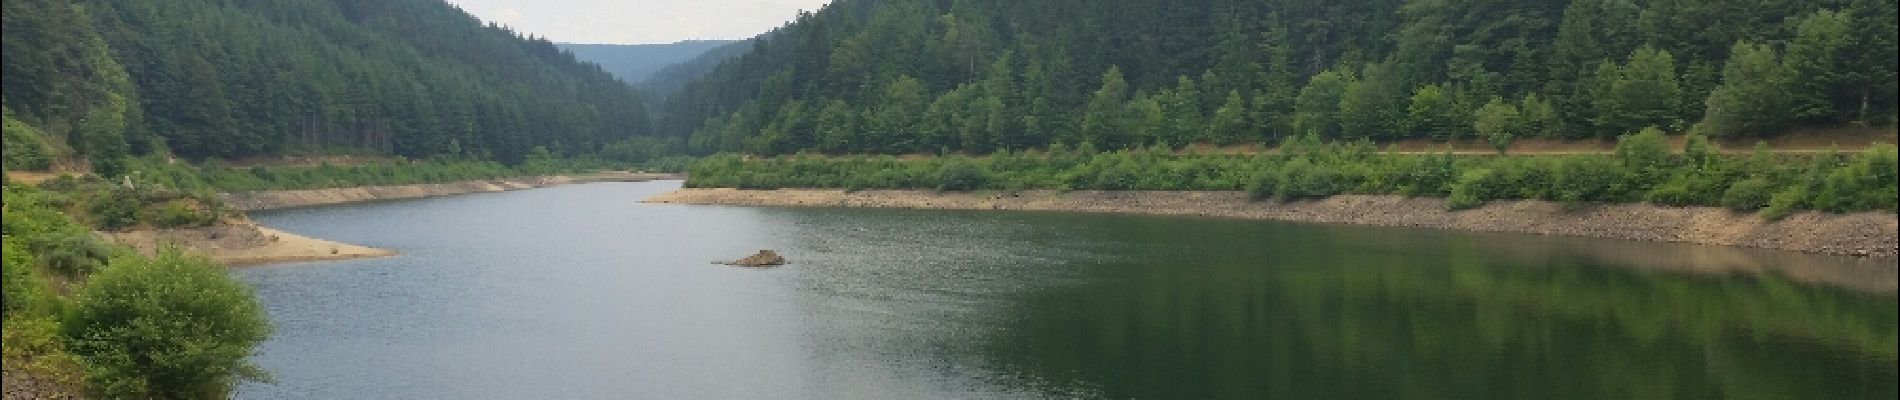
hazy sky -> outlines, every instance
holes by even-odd
[[[831,0],[448,0],[481,19],[509,26],[520,32],[536,34],[557,42],[637,44],[644,43],[667,43],[690,39],[726,39],[747,38],[779,26],[793,18],[799,10],[814,11]]]

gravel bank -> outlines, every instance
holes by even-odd
[[[498,192],[591,182],[639,182],[657,180],[683,179],[676,174],[635,173],[631,172],[606,172],[594,174],[569,176],[549,176],[433,184],[351,187],[339,188],[271,191],[221,194],[221,198],[228,204],[241,210],[250,211],[318,206],[373,201],[411,199],[460,194]]]
[[[1736,246],[1862,257],[1895,258],[1900,236],[1900,220],[1892,213],[1862,213],[1848,214],[1800,213],[1772,223],[1755,216],[1712,207],[1667,207],[1644,204],[1593,205],[1576,207],[1541,201],[1499,201],[1473,210],[1447,211],[1442,199],[1371,195],[1342,195],[1321,200],[1284,203],[1252,201],[1240,192],[1178,192],[1028,191],[1012,194],[988,193],[942,193],[914,190],[871,190],[848,193],[833,189],[792,189],[749,191],[722,189],[682,189],[643,200],[648,203],[729,205],[908,208],[927,209],[1055,211],[1208,216],[1305,222],[1414,227]]]

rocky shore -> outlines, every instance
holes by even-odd
[[[1498,201],[1472,210],[1448,211],[1442,199],[1371,195],[1343,195],[1315,201],[1286,202],[1254,201],[1240,192],[1177,192],[1027,191],[1016,193],[942,193],[918,190],[872,190],[853,192],[831,189],[789,189],[758,191],[723,189],[682,189],[644,200],[649,203],[723,205],[907,208],[920,209],[1053,211],[1205,216],[1305,222],[1447,229],[1734,246],[1879,258],[1895,258],[1900,236],[1900,220],[1892,213],[1829,214],[1812,212],[1795,214],[1774,222],[1750,214],[1709,207],[1668,207],[1645,204],[1590,205],[1571,207],[1544,201]]]
[[[411,199],[460,194],[498,192],[556,186],[568,184],[598,182],[639,182],[661,180],[684,179],[678,174],[623,172],[603,172],[584,175],[562,176],[547,176],[431,184],[426,184],[270,191],[221,194],[222,200],[239,210],[250,211],[305,207],[375,201]]]

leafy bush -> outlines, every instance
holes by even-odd
[[[1698,191],[1692,187],[1697,179],[1693,173],[1678,173],[1663,183],[1650,190],[1645,196],[1646,201],[1653,203],[1672,206],[1686,206],[1705,203],[1706,193]]]
[[[982,169],[973,163],[960,159],[946,163],[938,169],[936,176],[938,182],[937,191],[971,191],[981,189],[987,184],[988,178]]]
[[[1864,210],[1896,211],[1896,184],[1896,156],[1894,147],[1889,145],[1875,147],[1858,155],[1845,166],[1828,172],[1818,192],[1813,198],[1813,207],[1824,211],[1841,212]]]
[[[115,186],[110,186],[93,197],[89,203],[88,211],[93,219],[92,223],[102,228],[111,229],[130,227],[138,224],[141,202],[135,189],[126,188]]]
[[[1648,185],[1660,182],[1677,163],[1676,157],[1669,151],[1668,139],[1661,130],[1654,127],[1647,127],[1636,133],[1619,137],[1615,150],[1615,156],[1622,166],[1631,172],[1632,183],[1639,185]]]
[[[1613,202],[1626,201],[1627,196],[1621,191],[1627,178],[1623,168],[1609,160],[1596,157],[1572,156],[1562,158],[1555,166],[1552,175],[1552,196],[1554,200],[1570,204],[1586,202]]]
[[[1277,172],[1275,197],[1285,200],[1293,200],[1323,198],[1342,193],[1347,186],[1337,170],[1317,165],[1305,158],[1299,158],[1282,166]]]
[[[218,213],[207,206],[189,199],[177,199],[164,202],[156,206],[146,208],[143,219],[149,221],[155,226],[163,228],[186,227],[200,227],[209,226],[218,221]]]
[[[1809,192],[1805,186],[1793,186],[1777,193],[1771,197],[1766,207],[1762,209],[1760,214],[1764,219],[1776,220],[1784,217],[1808,205]]]
[[[7,315],[11,315],[18,311],[44,311],[51,302],[49,289],[45,281],[36,276],[34,269],[37,262],[25,246],[17,243],[15,237],[7,236],[0,240],[0,293],[0,309]]]
[[[1134,168],[1125,163],[1117,163],[1103,169],[1097,174],[1093,187],[1097,189],[1114,191],[1134,189],[1138,187],[1140,178]]]
[[[263,378],[263,373],[245,360],[256,344],[264,340],[270,331],[263,310],[247,287],[231,278],[222,267],[206,259],[167,249],[153,259],[130,257],[117,259],[90,279],[81,290],[63,330],[73,352],[86,360],[90,384],[100,398],[224,398],[239,380]]]
[[[111,248],[100,239],[86,232],[59,232],[36,238],[28,249],[39,255],[40,262],[49,270],[69,278],[79,277],[92,272],[106,263],[111,255]]]
[[[1502,175],[1487,169],[1473,169],[1465,172],[1458,181],[1453,184],[1447,200],[1447,207],[1452,210],[1462,210],[1478,207],[1491,200],[1504,197],[1506,183]]]
[[[3,132],[0,153],[3,157],[4,168],[11,170],[47,170],[51,165],[54,150],[46,141],[44,135],[32,126],[14,119],[10,109],[5,114]]]
[[[1768,206],[1771,199],[1774,195],[1773,188],[1773,183],[1766,179],[1758,177],[1739,181],[1730,186],[1722,195],[1721,206],[1737,211],[1754,211]]]

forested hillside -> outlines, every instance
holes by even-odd
[[[649,125],[642,98],[595,65],[579,62],[550,42],[487,24],[440,0],[4,0],[4,93],[8,169],[42,169],[53,163],[90,158],[91,168],[107,175],[117,173],[123,156],[167,151],[187,158],[227,158],[295,152],[344,151],[411,156],[456,155],[515,163],[539,145],[561,154],[589,153],[647,132]]]
[[[668,101],[663,129],[690,134],[698,151],[893,153],[1019,149],[1059,144],[1114,148],[1197,142],[1231,144],[1278,141],[1291,135],[1313,133],[1327,139],[1461,138],[1482,134],[1500,137],[1607,138],[1649,127],[1731,137],[1775,135],[1794,127],[1893,124],[1896,104],[1895,0],[1641,0],[1533,1],[1469,0],[1241,1],[1237,0],[1021,1],[840,0],[762,38],[754,51],[721,66]]]
[[[742,55],[751,50],[754,42],[747,40],[730,42],[706,51],[691,59],[662,67],[648,75],[638,86],[652,101],[660,101],[681,89],[686,83],[705,75],[725,61]]]
[[[562,43],[556,45],[574,54],[577,59],[598,64],[609,73],[629,84],[637,84],[645,81],[657,71],[670,66],[692,60],[709,51],[736,42],[733,40],[688,40],[674,43],[660,44],[596,44]]]

